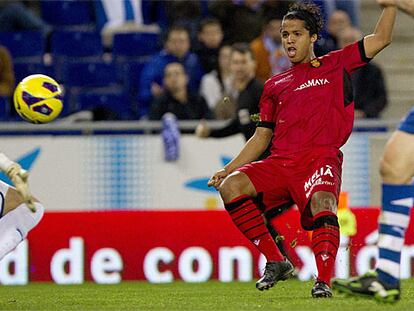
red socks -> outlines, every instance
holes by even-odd
[[[323,211],[314,216],[314,229],[312,237],[312,248],[315,256],[318,273],[318,281],[322,281],[329,285],[332,276],[340,240],[339,225],[337,217],[333,212],[327,211]]]
[[[275,242],[269,232],[264,222],[264,219],[260,210],[253,201],[251,197],[244,195],[242,195],[225,204],[225,208],[228,212],[234,223],[238,228],[256,247],[262,254],[266,257],[267,261],[283,261],[284,259]]]

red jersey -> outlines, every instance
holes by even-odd
[[[350,74],[358,68],[366,64],[370,59],[366,57],[362,40],[341,49],[330,53],[307,63],[295,65],[290,69],[267,80],[260,101],[260,117],[261,121],[258,126],[275,127],[272,143],[271,153],[273,157],[291,157],[298,154],[325,147],[338,149],[346,142],[352,131],[354,118],[354,107],[353,94]]]

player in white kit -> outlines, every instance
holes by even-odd
[[[27,237],[28,232],[36,226],[40,221],[44,212],[44,207],[37,199],[33,198],[30,192],[27,181],[28,177],[28,172],[22,169],[20,165],[12,161],[4,154],[0,152],[0,169],[12,182],[14,187],[0,181],[0,260],[11,251],[22,241]]]

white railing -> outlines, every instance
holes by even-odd
[[[79,134],[92,134],[102,132],[124,133],[131,132],[136,132],[149,133],[161,129],[162,125],[161,121],[155,121],[142,120],[138,121],[110,121],[80,122],[68,123],[56,121],[49,124],[31,124],[23,122],[0,122],[0,134],[14,133],[18,134],[39,133],[58,133],[63,134],[67,132],[79,132]],[[371,130],[375,131],[379,129],[385,129],[389,131],[394,130],[400,120],[391,119],[393,120],[355,120],[354,129],[361,130]],[[199,122],[197,119],[193,121],[179,121],[179,129],[189,131],[194,130]],[[207,122],[211,128],[219,128],[225,125],[228,121],[222,121],[212,120]]]

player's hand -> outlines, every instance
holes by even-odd
[[[20,165],[16,163],[14,163],[7,168],[6,174],[13,184],[27,206],[32,212],[36,212],[36,209],[34,205],[33,198],[30,192],[28,184],[28,178],[29,174],[26,170],[22,169]]]
[[[206,121],[205,120],[201,120],[201,121],[197,126],[195,132],[196,136],[200,138],[204,138],[209,137],[211,131]]]
[[[163,92],[164,91],[162,87],[158,84],[154,82],[154,83],[151,84],[151,93],[153,96],[154,97],[160,96]]]
[[[210,179],[207,184],[210,188],[212,186],[216,188],[217,189],[220,185],[224,179],[224,178],[228,176],[228,175],[227,171],[223,168],[215,173]]]

